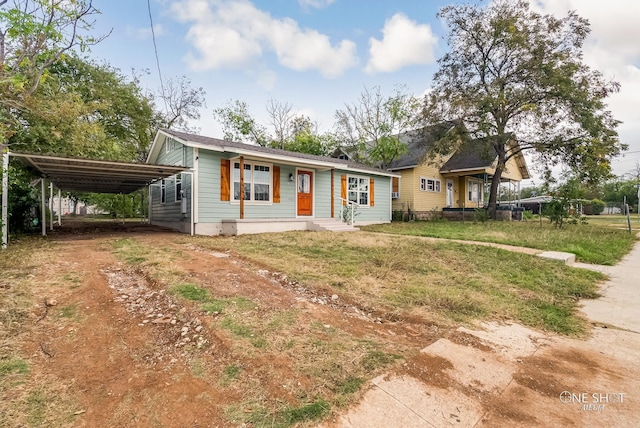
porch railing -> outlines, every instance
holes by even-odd
[[[359,205],[358,203],[343,198],[339,198],[341,202],[341,210],[340,221],[344,223],[348,224],[352,226],[354,225],[354,219],[356,210]]]

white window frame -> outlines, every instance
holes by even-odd
[[[347,175],[347,200],[353,202],[357,203],[361,207],[369,207],[371,200],[371,187],[370,183],[371,177],[366,176],[354,175]],[[360,203],[361,199],[361,195],[365,194],[366,192],[367,204]],[[352,181],[357,179],[355,189],[351,189]],[[363,180],[367,190],[362,190]],[[351,197],[353,193],[355,196],[355,202]]]
[[[176,203],[179,203],[182,199],[182,174],[176,174],[174,180],[174,199]]]
[[[244,202],[250,204],[262,205],[267,204],[271,204],[273,200],[273,164],[260,162],[244,161],[245,173],[244,182],[245,186],[249,183],[250,195],[251,199],[245,199]],[[240,182],[235,180],[235,173],[236,169],[235,165],[240,163],[238,158],[231,159],[231,179],[230,177],[231,185],[231,203],[240,203],[240,196],[239,192],[236,200],[235,183]],[[268,200],[254,200],[255,194],[255,185],[257,184],[268,185],[269,191]],[[254,169],[256,166],[269,168],[269,175],[268,182],[256,182],[255,179]],[[249,170],[251,173],[249,181],[246,176],[247,169],[246,168],[248,164],[250,166]]]
[[[161,179],[160,186],[160,202],[161,204],[165,204],[166,202],[166,179]]]
[[[482,182],[477,179],[469,178],[467,181],[467,200],[470,202],[483,202],[483,189]],[[473,188],[477,185],[477,189]]]
[[[172,148],[172,141],[170,138],[167,138],[166,142],[165,140],[165,153],[167,154],[171,152]]]
[[[420,190],[427,192],[440,193],[442,188],[441,184],[441,180],[429,177],[420,177]]]

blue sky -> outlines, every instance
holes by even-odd
[[[408,92],[419,95],[428,90],[432,75],[437,69],[435,61],[446,51],[446,29],[435,15],[441,7],[459,1],[446,0],[150,0],[161,71],[164,79],[185,75],[197,86],[205,88],[207,106],[202,110],[200,122],[194,124],[204,136],[222,137],[221,127],[214,119],[212,110],[236,99],[247,102],[252,116],[267,126],[266,105],[269,98],[292,104],[297,112],[309,115],[325,130],[332,128],[334,111],[356,101],[363,89],[378,86],[384,94],[390,94],[397,85],[403,85]],[[619,130],[622,141],[629,144],[631,153],[613,163],[614,173],[619,174],[629,173],[640,159],[640,96],[640,36],[637,19],[640,15],[640,3],[633,0],[607,0],[605,9],[601,0],[533,0],[534,6],[543,12],[561,16],[574,9],[592,23],[592,33],[585,47],[585,62],[622,84],[622,91],[611,98],[610,107],[618,119],[624,121]],[[92,49],[91,57],[105,61],[130,76],[132,69],[149,71],[142,81],[148,89],[156,91],[160,88],[146,0],[94,0],[94,5],[103,13],[96,18],[96,31],[102,34],[114,29],[110,36]]]

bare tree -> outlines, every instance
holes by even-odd
[[[166,82],[164,93],[160,96],[164,99],[167,111],[165,114],[165,126],[168,128],[174,128],[186,131],[194,131],[189,125],[189,120],[196,120],[200,118],[200,108],[206,106],[204,99],[206,92],[202,87],[194,88],[191,87],[191,80],[183,76],[176,80],[170,79]]]
[[[277,148],[284,149],[286,141],[290,138],[291,134],[292,123],[294,116],[292,112],[293,107],[290,103],[284,102],[284,103],[270,98],[266,105],[266,109],[269,116],[270,123],[273,127],[274,133],[274,139],[273,143]]]
[[[365,88],[358,101],[350,105],[345,105],[345,109],[336,111],[336,122],[335,126],[337,140],[346,145],[348,150],[355,154],[357,160],[378,164],[381,168],[386,169],[393,160],[406,151],[406,145],[399,140],[399,135],[413,128],[415,115],[418,104],[415,98],[404,93],[398,88],[393,96],[385,97],[381,94],[379,87],[375,87],[371,90]]]

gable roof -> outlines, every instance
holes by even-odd
[[[230,141],[167,129],[161,129],[157,133],[151,148],[147,161],[148,162],[157,158],[162,145],[161,141],[163,136],[171,137],[186,146],[221,152],[231,153],[251,156],[274,160],[279,162],[300,165],[306,165],[323,168],[338,168],[349,171],[366,173],[384,176],[394,177],[399,176],[394,173],[347,160],[288,151],[284,150]]]
[[[462,143],[457,151],[440,167],[440,172],[451,172],[463,170],[489,168],[493,166],[497,158],[497,154],[494,151],[493,156],[490,154],[491,148],[478,141]]]
[[[440,140],[444,135],[452,129],[454,123],[444,122],[444,123],[426,128],[406,132],[397,136],[400,142],[407,144],[408,148],[407,152],[398,158],[391,162],[388,168],[390,170],[397,170],[415,167],[423,163],[428,151],[436,141]]]
[[[408,152],[391,163],[388,169],[392,171],[413,168],[423,164],[427,157],[428,151],[436,142],[442,138],[453,128],[454,124],[449,121],[421,130],[410,131],[399,136],[400,141],[408,144]],[[442,173],[490,168],[494,167],[498,155],[493,153],[491,147],[485,142],[478,139],[462,143],[459,147],[438,170]],[[524,158],[520,152],[513,157],[523,178],[526,179],[530,177]]]

